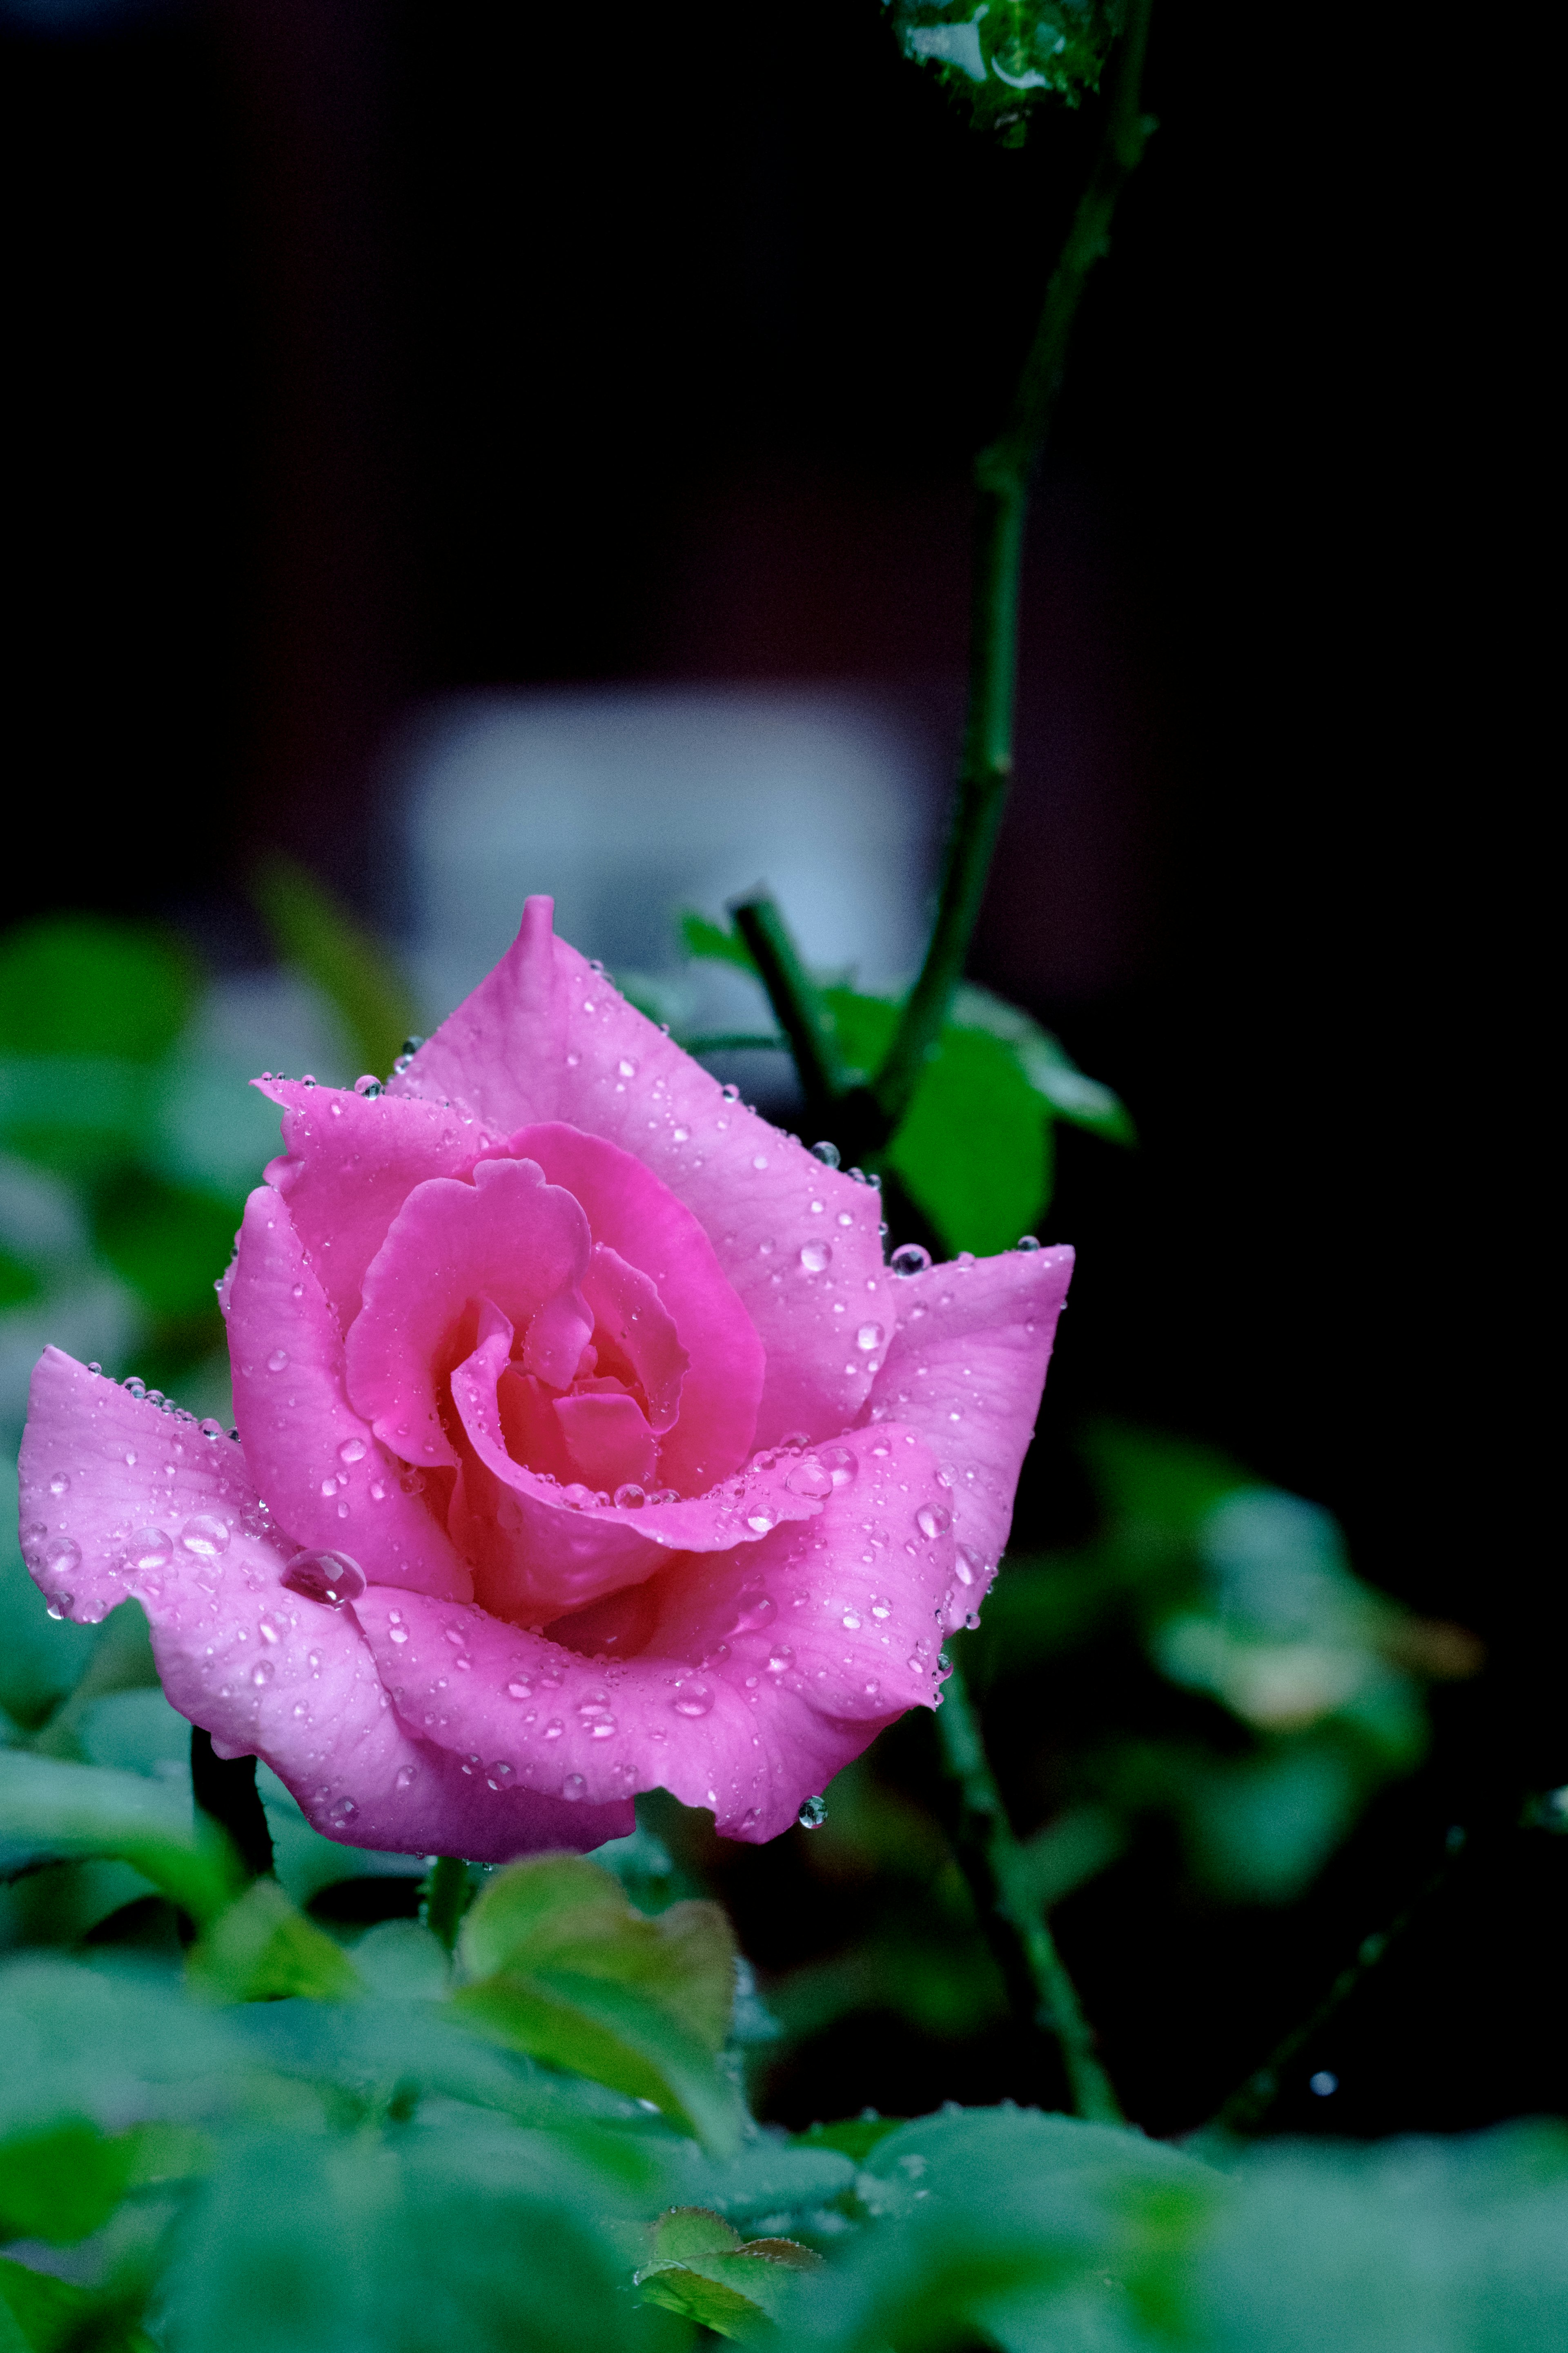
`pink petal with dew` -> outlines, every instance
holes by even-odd
[[[652,1431],[636,1401],[623,1391],[618,1394],[579,1394],[557,1399],[552,1408],[563,1434],[573,1477],[597,1491],[612,1492],[627,1484],[651,1485],[658,1455]]]
[[[592,1315],[596,1345],[607,1339],[636,1376],[647,1397],[648,1426],[660,1434],[669,1431],[680,1411],[683,1383],[690,1360],[652,1279],[603,1242],[595,1243],[582,1293]]]
[[[765,1351],[749,1315],[694,1213],[641,1160],[614,1144],[558,1122],[526,1127],[508,1139],[507,1152],[538,1161],[550,1182],[565,1187],[583,1206],[597,1242],[651,1282],[688,1360],[680,1383],[678,1421],[662,1431],[660,1481],[686,1493],[700,1492],[737,1469],[752,1450],[766,1368]]]
[[[236,1407],[247,1467],[296,1546],[347,1552],[370,1579],[468,1599],[472,1580],[445,1532],[416,1496],[404,1491],[405,1464],[383,1446],[346,1397],[343,1340],[282,1198],[263,1185],[247,1200],[230,1305],[229,1338]]]
[[[703,1496],[620,1506],[572,1497],[552,1480],[514,1461],[506,1445],[498,1384],[515,1395],[515,1376],[506,1371],[512,1336],[509,1321],[487,1302],[475,1350],[452,1376],[452,1396],[471,1448],[448,1518],[453,1537],[475,1567],[477,1598],[494,1615],[533,1626],[651,1576],[676,1552],[724,1550],[758,1542],[782,1520],[815,1517],[820,1500],[788,1484],[795,1457],[761,1461]]]
[[[386,1444],[416,1464],[455,1464],[459,1459],[440,1419],[437,1377],[450,1366],[453,1336],[467,1311],[490,1299],[515,1328],[526,1325],[525,1368],[560,1389],[569,1386],[593,1328],[578,1288],[588,1266],[591,1244],[587,1221],[569,1193],[547,1185],[536,1163],[494,1159],[478,1165],[473,1185],[445,1179],[427,1180],[409,1195],[364,1277],[364,1305],[347,1335],[347,1391]]]
[[[406,1852],[454,1852],[493,1862],[549,1847],[594,1845],[633,1828],[629,1808],[571,1809],[522,1792],[504,1807],[480,1806],[460,1759],[416,1739],[398,1722],[352,1613],[306,1600],[281,1582],[296,1546],[273,1531],[236,1444],[212,1440],[50,1348],[36,1367],[20,1463],[24,1536],[29,1565],[53,1608],[89,1623],[132,1595],[147,1613],[157,1665],[170,1700],[228,1755],[258,1754],[280,1775],[319,1831],[350,1843]]]
[[[561,1121],[616,1145],[641,1162],[696,1216],[748,1314],[767,1356],[753,1443],[768,1447],[795,1430],[824,1440],[856,1418],[897,1317],[896,1283],[882,1268],[879,1193],[820,1165],[802,1145],[725,1095],[715,1080],[633,1008],[571,947],[552,936],[550,899],[529,899],[517,941],[502,961],[389,1085],[395,1094],[449,1102],[493,1131]],[[706,1351],[659,1281],[696,1370]],[[596,1233],[637,1263],[636,1242],[595,1225]],[[883,1334],[861,1346],[859,1332]]]
[[[638,1655],[584,1658],[577,1648],[503,1623],[484,1610],[372,1588],[354,1604],[398,1713],[413,1735],[483,1762],[496,1794],[519,1783],[574,1803],[605,1802],[661,1785],[692,1806],[710,1808],[723,1834],[758,1842],[773,1836],[899,1713],[936,1698],[941,1615],[952,1582],[952,1539],[945,1530],[929,1537],[918,1523],[921,1508],[942,1492],[930,1451],[910,1432],[884,1428],[855,1433],[824,1454],[843,1479],[813,1523],[784,1525],[753,1547],[673,1563],[646,1595]],[[556,1629],[576,1644],[604,1637],[620,1602]]]
[[[464,1176],[492,1139],[448,1108],[279,1080],[254,1082],[258,1091],[281,1107],[284,1154],[267,1167],[267,1180],[288,1201],[291,1219],[345,1334],[360,1311],[364,1272],[383,1244],[389,1226],[416,1185],[437,1176]]]
[[[1011,1251],[979,1261],[943,1263],[901,1282],[898,1333],[873,1389],[866,1419],[906,1425],[924,1437],[949,1476],[960,1586],[953,1624],[977,1605],[1001,1558],[1009,1530],[1018,1474],[1034,1430],[1057,1324],[1071,1277],[1074,1253],[1067,1245],[1029,1252]]]

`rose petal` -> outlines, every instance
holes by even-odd
[[[595,1242],[582,1293],[592,1314],[596,1345],[607,1338],[636,1376],[647,1399],[647,1426],[660,1434],[669,1431],[680,1411],[683,1379],[691,1361],[652,1278],[603,1242]]]
[[[463,1759],[410,1736],[392,1709],[353,1614],[306,1601],[280,1583],[295,1546],[271,1532],[237,1445],[206,1438],[51,1348],[36,1367],[19,1471],[29,1561],[53,1604],[90,1623],[132,1594],[148,1616],[156,1663],[171,1703],[208,1731],[223,1755],[258,1754],[281,1776],[317,1828],[331,1838],[396,1852],[448,1852],[496,1862],[541,1849],[593,1846],[635,1827],[629,1806],[573,1807],[522,1792],[480,1798]],[[69,1569],[71,1599],[49,1564],[72,1544],[80,1556]]]
[[[901,1282],[899,1328],[871,1394],[866,1419],[906,1424],[925,1438],[952,1480],[952,1504],[961,1576],[967,1567],[974,1582],[957,1615],[975,1606],[1000,1559],[1009,1530],[1018,1472],[1031,1439],[1057,1324],[1071,1277],[1074,1253],[1067,1245],[1029,1252],[1011,1252],[969,1263],[942,1263]]]
[[[857,1346],[858,1329],[879,1324],[890,1335],[898,1314],[897,1285],[882,1268],[879,1193],[822,1166],[797,1143],[723,1094],[716,1081],[626,1002],[566,944],[552,937],[551,900],[529,900],[517,940],[504,959],[390,1084],[398,1095],[449,1100],[493,1130],[561,1121],[616,1145],[647,1166],[699,1219],[766,1350],[766,1373],[752,1442],[767,1447],[795,1430],[824,1440],[856,1418],[882,1354]],[[698,1370],[705,1351],[654,1268],[638,1258],[635,1240],[601,1227],[591,1208],[596,1235],[654,1274]]]
[[[623,1484],[652,1483],[657,1453],[653,1434],[636,1400],[623,1391],[617,1395],[574,1395],[555,1400],[553,1409],[564,1435],[574,1478],[596,1490],[613,1491]]]
[[[452,1376],[452,1398],[471,1448],[448,1519],[454,1538],[475,1568],[479,1599],[500,1618],[535,1625],[651,1576],[676,1552],[725,1550],[760,1541],[779,1521],[814,1518],[821,1503],[787,1483],[797,1457],[759,1463],[705,1495],[637,1507],[574,1504],[552,1480],[515,1461],[506,1448],[497,1384],[514,1397],[513,1377],[505,1372],[513,1335],[500,1311],[487,1305],[477,1347]]]
[[[297,1547],[346,1551],[373,1580],[468,1599],[472,1578],[426,1507],[401,1486],[405,1464],[378,1442],[371,1425],[350,1405],[345,1388],[344,1344],[283,1199],[263,1185],[247,1200],[230,1303],[229,1336],[236,1409],[248,1468]]]
[[[290,1217],[345,1334],[361,1309],[363,1274],[385,1239],[387,1229],[415,1186],[433,1177],[466,1176],[492,1139],[448,1107],[279,1080],[254,1082],[258,1091],[281,1107],[284,1155],[268,1164],[266,1179],[288,1201]]]
[[[688,1359],[680,1385],[678,1421],[663,1437],[660,1480],[685,1493],[697,1493],[735,1472],[752,1450],[766,1367],[763,1346],[708,1236],[690,1209],[632,1153],[574,1127],[552,1122],[531,1125],[508,1138],[507,1152],[538,1161],[550,1182],[568,1189],[583,1207],[597,1242],[652,1282]]]
[[[601,1802],[660,1785],[692,1805],[711,1808],[723,1834],[758,1842],[773,1836],[900,1712],[935,1698],[939,1618],[952,1580],[952,1538],[946,1530],[928,1537],[915,1518],[924,1501],[942,1493],[931,1451],[910,1432],[879,1426],[842,1441],[858,1472],[810,1524],[784,1526],[754,1546],[672,1565],[650,1589],[658,1612],[639,1656],[590,1660],[546,1636],[507,1626],[484,1610],[371,1589],[354,1605],[399,1715],[418,1736],[511,1766],[514,1778],[546,1793]],[[583,1640],[584,1620],[561,1630]]]
[[[477,1166],[473,1185],[440,1178],[416,1186],[398,1213],[363,1281],[364,1305],[347,1335],[347,1392],[389,1447],[420,1463],[456,1463],[459,1459],[440,1420],[437,1377],[449,1367],[452,1335],[465,1311],[487,1297],[517,1326],[539,1323],[539,1344],[526,1346],[526,1368],[563,1389],[570,1382],[592,1326],[577,1289],[587,1268],[591,1244],[586,1219],[568,1192],[547,1185],[537,1164],[491,1159]]]

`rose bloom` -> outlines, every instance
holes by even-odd
[[[942,1639],[976,1609],[1000,1556],[1072,1261],[1063,1248],[894,1273],[883,1263],[878,1190],[835,1171],[736,1101],[552,932],[552,902],[533,898],[509,955],[381,1092],[260,1080],[281,1111],[284,1150],[249,1200],[221,1296],[227,1318],[239,1444],[48,1349],[36,1369],[21,1461],[23,1547],[53,1610],[91,1622],[131,1594],[143,1605],[167,1696],[229,1757],[256,1753],[276,1770],[320,1831],[359,1845],[501,1861],[543,1848],[587,1848],[632,1830],[634,1793],[660,1785],[742,1841],[771,1839],[898,1715],[940,1699]]]

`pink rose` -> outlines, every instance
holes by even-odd
[[[1072,1261],[1065,1248],[889,1274],[879,1235],[879,1198],[744,1108],[552,933],[550,900],[533,898],[505,960],[379,1095],[263,1080],[282,1112],[285,1151],[248,1202],[226,1293],[239,1447],[47,1350],[36,1371],[21,1463],[24,1550],[53,1609],[90,1622],[131,1593],[143,1603],[167,1695],[229,1756],[257,1752],[277,1770],[320,1830],[361,1845],[501,1860],[542,1848],[586,1848],[632,1829],[634,1793],[662,1785],[741,1840],[768,1840],[900,1712],[937,1701],[942,1636],[976,1607],[999,1559]]]

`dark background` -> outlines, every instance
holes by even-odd
[[[1080,1416],[1109,1409],[1216,1442],[1341,1516],[1362,1574],[1489,1645],[1488,1672],[1439,1696],[1433,1762],[1383,1799],[1309,1902],[1286,1915],[1140,1917],[1116,1875],[1068,1905],[1060,1923],[1132,2106],[1160,2130],[1196,2121],[1429,1871],[1449,1822],[1470,1824],[1474,1861],[1338,2031],[1339,2129],[1440,2128],[1561,2103],[1562,1842],[1511,1831],[1522,1792],[1568,1780],[1556,1526],[1546,1499],[1539,1157],[1536,769],[1512,716],[1531,649],[1514,585],[1527,404],[1511,381],[1503,230],[1524,192],[1434,19],[1421,54],[1275,10],[1157,8],[1147,99],[1162,123],[1088,298],[1029,541],[1017,791],[973,969],[1040,1014],[1132,1106],[1145,1142],[1129,1159],[1069,1136],[1048,1230],[1079,1244],[1081,1269],[1019,1522],[1031,1542],[1076,1534],[1087,1509],[1068,1442]],[[839,680],[894,689],[956,738],[965,652],[967,457],[997,421],[1095,126],[1058,112],[1017,153],[993,148],[894,48],[876,0],[839,0],[801,20],[703,0],[675,12],[217,0],[211,6],[83,12],[74,29],[0,15],[8,290],[11,839],[5,918],[79,904],[177,917],[224,963],[265,953],[242,883],[262,848],[294,851],[374,918],[395,906],[381,766],[392,731],[422,697],[476,683],[642,679]]]

